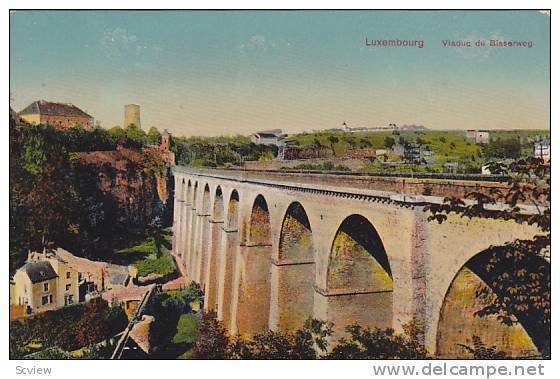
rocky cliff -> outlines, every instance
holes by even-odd
[[[130,224],[139,226],[151,220],[157,207],[165,203],[169,197],[167,181],[169,165],[164,154],[157,148],[132,149],[119,147],[115,150],[107,151],[97,151],[78,153],[74,156],[74,161],[89,167],[93,172],[97,172],[97,185],[102,192],[115,200],[119,208],[124,214]]]

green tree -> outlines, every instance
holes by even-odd
[[[315,359],[319,358],[318,352],[326,353],[327,349],[327,338],[332,335],[332,324],[328,324],[322,321],[311,319],[307,319],[302,327],[294,332],[281,332],[269,331],[265,333],[259,334],[247,339],[237,337],[231,344],[229,350],[230,357],[236,359]]]
[[[320,149],[324,147],[320,140],[318,138],[314,138],[313,141],[313,147],[317,149]]]
[[[335,147],[335,146],[339,141],[338,137],[331,135],[327,137],[330,144],[330,146],[333,156],[336,156]]]
[[[372,147],[372,143],[368,140],[364,138],[362,138],[361,140],[360,138],[359,145],[357,145],[361,148],[365,149],[366,148],[370,148]]]
[[[124,145],[126,138],[126,134],[124,130],[124,129],[117,125],[107,130],[107,132],[109,136],[115,143],[116,144],[120,145]]]
[[[10,175],[11,239],[16,245],[30,249],[39,249],[79,231],[77,220],[79,216],[79,200],[73,184],[73,179],[71,175],[71,165],[69,155],[60,134],[53,127],[42,125],[17,128],[11,124],[10,131]]]
[[[498,138],[491,141],[487,144],[483,146],[484,155],[488,158],[509,159],[516,159],[520,158],[521,154],[521,145],[520,140],[516,138],[502,139]]]
[[[109,335],[113,336],[117,334],[125,329],[128,323],[128,319],[126,314],[123,308],[117,304],[113,304],[107,308],[105,318],[109,327]]]
[[[165,241],[165,236],[164,227],[161,221],[161,216],[157,215],[148,226],[148,233],[152,238],[154,242],[156,249],[156,255],[159,259],[162,255],[162,248]]]
[[[497,349],[497,347],[493,345],[491,346],[487,346],[484,344],[479,336],[473,336],[472,345],[462,344],[458,344],[467,350],[472,355],[473,359],[507,359],[508,357],[506,353]]]
[[[372,329],[368,328],[364,328],[356,324],[347,327],[346,329],[350,336],[341,338],[327,357],[331,359],[426,359],[428,354],[420,340],[421,331],[419,323],[415,319],[404,326],[405,334],[398,334],[391,328],[384,329],[376,328]]]
[[[193,302],[197,302],[200,304],[202,303],[204,292],[198,283],[191,281],[185,290],[186,297],[189,303]]]
[[[267,151],[265,152],[264,152],[260,155],[259,160],[261,162],[265,162],[270,161],[274,159],[274,156],[272,152],[271,151]]]
[[[391,137],[387,136],[384,140],[384,146],[389,149],[392,148],[395,143],[395,139]]]
[[[151,127],[148,131],[147,135],[146,137],[149,144],[158,145],[161,143],[161,134],[156,127]]]
[[[139,148],[145,146],[147,143],[147,138],[145,132],[140,128],[134,124],[129,124],[124,130],[126,138],[127,139],[125,145],[127,147]]]
[[[75,337],[80,346],[88,346],[99,342],[110,337],[111,335],[111,326],[107,321],[106,317],[108,312],[108,306],[107,302],[101,299],[94,299],[86,304],[83,316],[75,323]]]
[[[198,327],[198,336],[194,346],[194,352],[197,359],[227,359],[229,356],[229,349],[230,341],[227,331],[220,321],[217,320],[215,312],[203,312]]]

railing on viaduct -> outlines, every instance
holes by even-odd
[[[334,323],[336,337],[343,335],[345,326],[356,322],[364,326],[401,328],[414,318],[422,324],[424,343],[431,352],[441,357],[460,357],[467,353],[458,344],[467,343],[475,335],[484,336],[487,341],[516,356],[534,356],[537,348],[521,324],[507,328],[494,319],[479,319],[472,316],[482,305],[475,289],[487,282],[469,265],[489,247],[519,238],[528,238],[539,231],[526,224],[489,219],[468,219],[450,215],[446,223],[429,222],[423,208],[427,203],[441,203],[446,196],[464,197],[469,191],[488,192],[495,188],[506,188],[504,183],[408,178],[366,177],[347,175],[325,175],[309,173],[262,172],[174,167],[175,187],[173,253],[184,275],[201,284],[205,292],[205,308],[215,310],[219,318],[232,333],[251,334],[272,330],[290,330],[300,327],[306,318],[313,317]]]

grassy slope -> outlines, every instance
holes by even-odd
[[[337,156],[342,156],[346,150],[355,147],[367,145],[374,149],[385,149],[385,138],[390,137],[396,141],[400,138],[410,141],[422,140],[424,146],[433,152],[430,164],[434,170],[442,170],[445,163],[457,162],[479,167],[487,161],[483,153],[482,145],[468,142],[465,137],[465,131],[411,131],[403,132],[399,135],[393,135],[389,132],[375,132],[363,134],[349,134],[341,132],[324,132],[296,135],[288,139],[295,141],[302,147],[309,147],[314,146],[314,141],[318,140],[324,147],[331,148],[329,137],[334,136],[340,141],[333,145]],[[538,136],[549,137],[550,133],[545,130],[514,130],[510,131],[492,131],[490,135],[491,139],[521,138],[524,142],[527,137]],[[524,143],[522,155],[529,155],[532,151],[531,143]],[[372,163],[371,167],[366,167],[364,171],[378,171],[382,168]]]
[[[153,238],[149,237],[137,244],[127,248],[116,251],[116,254],[126,255],[130,264],[134,265],[138,270],[138,276],[144,276],[154,274],[166,275],[172,273],[176,268],[174,262],[168,249],[166,246],[169,246],[171,238],[169,229],[166,229],[164,237],[165,241],[162,247],[162,253],[161,257],[157,258],[157,250]]]
[[[186,344],[188,347],[188,349],[178,356],[177,359],[195,359],[193,345],[196,339],[199,320],[195,315],[191,314],[183,314],[180,318],[177,327],[177,333],[173,338],[172,342],[176,344]]]

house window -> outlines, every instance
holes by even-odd
[[[70,279],[71,275],[71,272],[66,272],[66,278],[69,279]]]
[[[71,284],[66,284],[66,291],[69,291],[71,288]]]
[[[42,305],[44,305],[49,304],[51,299],[52,299],[52,294],[51,296],[47,295],[43,296],[42,297]]]
[[[64,297],[65,301],[65,306],[70,305],[74,303],[73,296],[74,295],[67,295]]]
[[[44,283],[43,286],[45,292],[49,290],[49,283],[47,282],[48,283]]]

